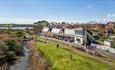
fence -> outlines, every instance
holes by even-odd
[[[112,53],[115,53],[115,49],[114,48],[106,47],[102,45],[97,45],[97,47],[96,48],[101,50],[105,50]]]

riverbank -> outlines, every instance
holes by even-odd
[[[25,45],[23,48],[23,52],[24,56],[22,56],[18,59],[16,63],[12,65],[10,65],[9,70],[28,70],[28,62],[29,64],[28,59],[28,49]]]
[[[35,41],[33,40],[29,41],[28,42],[29,56],[29,64],[28,68],[29,66],[28,70],[47,70],[48,68],[48,64],[46,59],[44,59],[44,58],[40,51],[38,51],[38,50],[35,46]]]
[[[105,62],[100,60],[94,56],[88,54],[75,49],[75,47],[74,49],[71,45],[65,44],[64,43],[53,40],[50,40],[46,38],[42,38],[40,36],[38,41],[37,42],[37,46],[35,46],[41,50],[39,51],[42,51],[44,55],[48,60],[48,64],[49,62],[51,66],[50,67],[51,70],[55,69],[56,70],[72,70],[70,69],[75,70],[98,70],[96,69],[101,70],[111,70],[109,69],[113,70],[115,69],[113,65],[108,64]],[[58,43],[59,47],[56,46]]]

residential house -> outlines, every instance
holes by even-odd
[[[83,44],[84,40],[84,32],[83,28],[79,28],[75,29],[75,43],[82,44]]]
[[[115,22],[108,22],[105,26],[106,29],[114,29],[115,27]]]

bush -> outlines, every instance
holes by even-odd
[[[7,61],[9,64],[13,64],[14,62],[15,59],[16,61],[16,56],[14,51],[8,51],[7,54],[6,59],[7,57]]]
[[[112,40],[111,47],[115,48],[115,38],[113,39]]]
[[[10,64],[14,63],[15,59],[16,61],[16,56],[24,55],[23,54],[23,47],[20,40],[16,38],[15,39],[11,39],[4,41],[0,41],[0,64],[2,64],[8,62]]]
[[[3,41],[0,41],[0,57],[2,57],[0,60],[1,65],[2,64],[6,62],[11,63],[13,63],[15,59],[15,52],[14,51],[10,51],[9,49],[9,45],[8,47]]]
[[[99,36],[103,36],[103,33],[98,33]]]
[[[3,52],[4,55],[8,50],[8,46],[2,41],[0,41],[0,56]]]
[[[10,40],[6,41],[7,46],[9,46],[9,50],[12,51],[13,51],[17,54],[15,55],[22,55],[23,46],[22,45],[19,41],[20,40]]]
[[[19,31],[16,33],[17,37],[22,37],[24,35],[23,31]]]

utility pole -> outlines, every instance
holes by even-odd
[[[10,30],[11,26],[10,24],[6,24],[3,26],[9,29],[7,29],[8,31],[8,38],[11,39],[11,33],[10,31],[11,29]]]
[[[8,35],[9,39],[11,39],[10,36],[11,38],[10,29],[10,24],[8,24]]]

